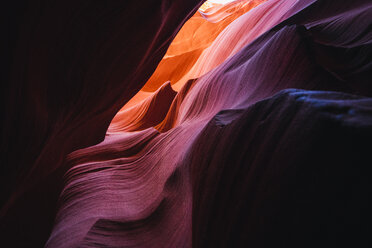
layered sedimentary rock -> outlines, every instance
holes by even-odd
[[[195,59],[183,59],[190,47],[187,32],[183,33],[183,38],[174,41],[181,60],[168,70],[157,71],[170,56],[160,57],[165,53],[166,45],[153,41],[162,38],[169,43],[179,26],[198,3],[190,3],[189,7],[181,10],[163,2],[160,14],[180,22],[166,27],[168,18],[163,18],[156,35],[143,44],[144,52],[132,52],[133,56],[143,60],[134,68],[129,66],[128,58],[107,57],[112,67],[101,64],[97,57],[92,63],[106,68],[107,80],[97,77],[82,77],[108,86],[118,97],[109,98],[98,86],[89,89],[78,83],[82,92],[91,92],[80,96],[82,106],[56,103],[50,106],[62,109],[50,118],[72,117],[54,125],[62,130],[73,130],[80,135],[59,131],[53,147],[39,154],[33,150],[29,152],[54,163],[48,167],[38,160],[32,167],[21,170],[37,174],[20,186],[39,184],[41,189],[56,184],[48,195],[42,196],[46,206],[59,196],[58,209],[46,246],[51,247],[329,247],[337,246],[367,247],[372,243],[368,230],[371,224],[371,161],[368,144],[372,137],[372,105],[370,79],[372,75],[372,36],[371,27],[372,4],[368,1],[268,0],[241,12],[231,6],[245,8],[242,0],[224,7],[218,6],[218,15],[203,15],[199,21],[221,23],[233,16],[214,33],[204,44],[196,43],[202,47]],[[15,218],[27,217],[14,226],[40,218],[45,220],[38,224],[45,231],[34,239],[37,244],[50,230],[49,218],[38,216],[30,217],[30,210],[19,204],[16,212],[5,211],[2,217],[10,223]],[[120,86],[108,80],[128,66],[125,75],[131,77],[130,83]],[[152,85],[144,94],[125,107],[111,120],[116,111],[143,86]],[[18,192],[13,199],[21,198],[27,204],[35,204],[35,196],[42,191],[31,188],[32,193],[28,198]],[[106,22],[123,26],[124,19],[119,18]],[[107,130],[104,140],[98,143],[102,130]],[[31,109],[42,109],[46,105],[40,102]],[[114,51],[111,42],[102,48]],[[3,225],[3,229],[14,235],[15,231]],[[35,87],[30,97],[43,90]],[[154,56],[150,66],[146,61],[149,55]],[[152,25],[144,16],[143,26]],[[17,206],[16,200],[4,206]],[[92,108],[89,99],[97,99]],[[82,149],[75,149],[88,144],[93,146]],[[62,164],[65,153],[72,151]],[[185,39],[185,55],[181,45]],[[74,142],[75,146],[71,146],[64,140]],[[172,70],[180,73],[173,78]],[[231,14],[226,10],[235,11],[240,14]],[[188,65],[177,70],[184,62]],[[14,245],[23,242],[14,240]],[[152,79],[149,75],[155,69]],[[116,16],[111,11],[109,17]],[[166,6],[170,12],[163,11]]]
[[[170,81],[172,85],[176,84],[175,88],[178,90],[183,86],[185,79],[178,83],[178,81],[184,78],[195,78],[203,74],[199,71],[202,67],[204,72],[210,71],[211,65],[207,67],[207,63],[199,62],[202,66],[195,65],[197,61],[204,57],[205,62],[205,57],[210,56],[214,52],[221,53],[221,49],[209,48],[221,34],[229,24],[243,14],[247,13],[255,7],[264,2],[264,0],[254,0],[250,1],[242,0],[234,1],[224,5],[211,3],[207,1],[185,24],[172,42],[165,55],[150,78],[143,87],[123,108],[124,109],[131,107],[148,96],[149,92],[153,92],[159,88],[165,81]],[[226,56],[217,60],[213,58],[210,61],[217,65],[223,62],[228,57]],[[230,49],[234,48],[230,44]],[[241,29],[236,32],[241,32]],[[238,38],[233,40],[240,40]]]
[[[1,189],[0,231],[3,242],[12,246],[41,247],[46,241],[50,233],[55,215],[58,196],[63,186],[63,175],[68,168],[62,164],[67,154],[77,149],[99,143],[103,140],[109,123],[122,106],[139,90],[148,79],[165,53],[170,43],[185,21],[195,13],[202,1],[164,0],[149,0],[144,4],[137,1],[74,1],[25,0],[5,3],[2,8],[5,19],[1,24],[6,36],[1,40],[6,44],[2,58],[7,67],[3,67],[5,82],[2,86],[2,108],[5,112],[2,125],[1,152]]]
[[[61,204],[53,231],[47,245],[51,247],[74,246],[145,247],[271,247],[275,245],[290,247],[305,247],[341,245],[364,245],[371,241],[365,229],[370,221],[365,219],[370,205],[370,169],[365,161],[371,161],[364,145],[372,136],[372,101],[369,97],[353,95],[363,91],[364,95],[371,94],[363,88],[371,72],[371,61],[367,59],[371,51],[367,21],[357,30],[346,29],[359,18],[372,10],[361,3],[352,5],[312,1],[269,1],[233,21],[225,30],[248,27],[262,8],[268,19],[273,18],[271,29],[266,22],[251,26],[261,31],[243,32],[238,40],[255,33],[257,38],[253,41],[249,38],[233,56],[225,56],[224,61],[197,79],[189,78],[175,97],[163,122],[150,128],[125,131],[127,121],[122,124],[124,132],[108,133],[104,142],[93,147],[77,151],[70,155],[71,168],[67,174],[65,187],[61,195]],[[334,67],[334,56],[346,63],[341,75]],[[142,110],[157,93],[127,110],[138,108]],[[230,35],[224,39],[216,39],[220,48],[229,43]],[[333,34],[332,24],[337,26],[337,35]],[[111,124],[117,128],[120,123],[114,120]],[[331,52],[334,47],[340,50],[335,54]],[[288,88],[300,88],[304,90],[284,90]],[[221,51],[215,48],[216,55]]]
[[[167,113],[170,106],[176,94],[176,92],[172,89],[169,81],[168,81],[149,97],[148,97],[143,101],[136,105],[130,108],[120,110],[116,115],[109,126],[108,133],[128,131],[137,131],[145,129],[151,127],[155,126],[161,122],[164,118]]]

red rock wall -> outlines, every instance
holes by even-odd
[[[51,229],[56,209],[56,202],[63,183],[62,177],[67,168],[60,167],[66,155],[76,149],[96,144],[102,141],[111,120],[118,110],[138,91],[151,75],[181,26],[197,9],[202,1],[183,1],[153,0],[143,3],[135,1],[53,1],[35,0],[4,4],[5,20],[3,29],[9,40],[4,50],[9,54],[4,60],[7,66],[4,70],[6,80],[3,93],[3,108],[6,112],[2,125],[2,167],[1,180],[3,189],[1,195],[1,233],[15,245],[38,247],[45,243]]]
[[[86,2],[33,4],[24,9],[23,20],[19,21],[19,39],[9,56],[13,58],[6,100],[8,107],[2,141],[5,163],[2,182],[5,190],[2,196],[1,231],[4,241],[14,246],[70,247],[186,247],[368,247],[372,242],[369,234],[371,199],[371,161],[368,144],[372,137],[372,106],[370,80],[372,76],[372,41],[371,24],[372,6],[370,1],[321,1],[313,0],[287,1],[270,0],[241,15],[224,27],[192,65],[199,73],[186,76],[175,93],[169,83],[158,82],[160,87],[129,108],[118,111],[148,80],[183,22],[194,13],[200,2],[152,2],[145,8],[137,2]]]

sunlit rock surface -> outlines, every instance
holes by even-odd
[[[205,57],[210,56],[214,52],[221,53],[222,49],[215,49],[221,42],[215,41],[217,37],[221,37],[221,32],[226,32],[225,28],[242,15],[248,12],[265,1],[263,0],[239,0],[224,4],[215,4],[207,1],[203,5],[185,24],[177,35],[153,74],[140,91],[123,107],[124,109],[132,106],[139,102],[148,96],[148,92],[152,92],[159,88],[165,81],[170,81],[172,85],[177,84],[176,88],[178,91],[189,78],[195,78],[202,75],[201,69],[205,73],[213,68],[205,62]],[[210,60],[215,66],[222,63],[228,56],[224,56],[218,59],[213,58]],[[234,49],[231,45],[224,41],[224,46],[229,49]],[[243,31],[236,29],[235,34]],[[196,61],[202,60],[201,63]],[[239,40],[239,38],[235,39],[231,36],[235,40]]]
[[[2,59],[5,65],[2,69],[2,108],[5,112],[2,124],[1,147],[1,194],[0,227],[1,239],[5,247],[42,247],[50,235],[56,213],[58,196],[63,188],[63,176],[68,168],[64,162],[66,155],[80,148],[90,146],[101,142],[113,117],[120,109],[147,81],[164,55],[169,45],[185,21],[193,15],[203,2],[196,0],[151,0],[144,3],[132,0],[120,1],[96,1],[72,0],[63,1],[35,0],[5,1],[1,7],[4,19],[1,23],[5,35],[2,39]]]
[[[8,161],[4,176],[18,175],[20,171],[28,176],[13,186],[8,183],[2,210],[2,233],[13,246],[45,243],[46,247],[369,247],[372,243],[369,230],[372,223],[370,216],[372,176],[369,144],[372,138],[372,2],[356,0],[355,1],[288,0],[237,1],[226,4],[206,3],[194,14],[201,2],[161,2],[159,12],[141,9],[136,4],[122,6],[125,13],[130,10],[144,10],[145,16],[119,13],[119,6],[107,7],[109,11],[105,17],[104,8],[93,8],[102,15],[87,15],[87,20],[102,20],[102,33],[111,31],[117,34],[89,40],[92,47],[99,50],[88,56],[89,46],[77,46],[88,53],[78,53],[70,46],[65,51],[77,58],[65,62],[65,71],[57,70],[57,61],[50,65],[61,77],[61,86],[67,94],[35,87],[23,92],[13,83],[10,88],[27,96],[34,105],[24,105],[39,115],[32,116],[16,112],[25,123],[45,121],[45,125],[23,130],[20,124],[8,129],[21,132],[15,135],[20,140],[26,131],[38,138],[33,142],[31,137],[25,139],[22,148],[42,141],[42,134],[49,143],[26,150],[25,157],[15,157],[13,163]],[[57,76],[40,68],[24,81]],[[138,24],[132,36],[124,35],[117,28],[121,25],[131,30],[131,25]],[[83,44],[84,32],[68,36]],[[134,44],[144,34],[139,51]],[[45,59],[27,65],[41,67]],[[73,77],[75,81],[62,87],[62,82]],[[193,15],[176,36],[181,24]],[[14,161],[29,160],[23,167]],[[34,131],[44,127],[48,135]],[[69,19],[61,13],[58,20]],[[104,130],[106,133],[104,140],[99,143]],[[138,29],[152,31],[153,36]],[[8,123],[16,118],[9,114]],[[15,163],[19,169],[9,169]],[[64,30],[75,30],[75,26]],[[76,81],[79,74],[82,81]]]

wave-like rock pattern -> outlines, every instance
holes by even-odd
[[[64,162],[66,155],[78,149],[96,144],[102,141],[113,117],[120,109],[147,81],[166,52],[169,45],[185,21],[192,16],[201,4],[202,0],[151,0],[144,3],[133,0],[120,1],[48,0],[21,0],[2,2],[2,14],[1,29],[4,35],[2,41],[2,72],[1,109],[6,113],[2,113],[1,132],[1,156],[0,227],[1,239],[5,247],[42,247],[50,234],[56,212],[58,196],[63,186],[62,178],[68,167]]]
[[[108,133],[128,131],[135,131],[142,130],[147,128],[152,127],[160,123],[164,118],[167,113],[170,106],[176,93],[172,88],[169,81],[163,85],[155,92],[144,100],[131,108],[127,109],[123,109],[118,112],[112,121],[108,129]]]
[[[265,2],[236,19],[221,32],[219,34],[210,46],[204,50],[190,70],[185,74],[178,81],[174,82],[174,88],[179,89],[190,78],[197,78],[204,75],[224,62],[225,60],[234,55],[244,47],[260,35],[288,17],[288,16],[292,14],[291,7],[299,1],[294,0],[284,1],[278,0],[280,1],[269,1]]]
[[[34,121],[43,114],[49,118],[43,127],[49,132],[31,128],[26,131],[37,136],[36,145],[46,137],[53,143],[33,147],[26,155],[40,156],[36,160],[26,156],[22,159],[30,165],[22,169],[28,177],[17,189],[7,186],[13,198],[6,197],[2,213],[1,233],[15,246],[39,245],[50,234],[45,247],[331,247],[366,247],[370,245],[372,171],[368,144],[372,137],[372,104],[370,80],[372,76],[372,19],[372,2],[365,0],[303,0],[289,1],[269,0],[248,11],[235,16],[207,44],[196,60],[191,60],[192,68],[177,82],[156,81],[156,91],[139,97],[132,106],[119,110],[145,83],[180,26],[200,2],[194,1],[154,1],[150,13],[138,7],[138,3],[93,5],[81,25],[85,27],[95,20],[103,20],[101,32],[107,32],[106,38],[93,41],[92,31],[70,34],[71,26],[64,28],[66,37],[75,37],[77,43],[70,39],[70,49],[52,50],[58,54],[68,51],[78,58],[68,65],[81,64],[89,69],[78,72],[72,66],[60,82],[85,74],[83,82],[74,87],[72,80],[59,95],[51,89],[41,90],[47,81],[37,84],[28,95],[34,104],[28,105],[35,115],[30,121]],[[234,2],[227,7],[218,6],[217,14],[205,18],[216,19],[217,24],[230,17]],[[117,54],[118,43],[125,41],[128,47],[140,39],[143,43],[138,51],[124,50],[122,55]],[[29,80],[48,78],[39,67]],[[54,217],[55,202],[60,189],[58,207],[51,233],[50,215]],[[78,17],[87,6],[79,3],[75,13]],[[133,36],[127,36],[132,29],[147,31]],[[48,73],[55,71],[59,77],[64,74],[52,66]],[[70,87],[80,92],[63,95]],[[20,223],[26,223],[23,231],[15,231]],[[97,142],[108,126],[103,142]],[[43,65],[42,55],[34,69]],[[58,24],[63,25],[64,16],[59,15]],[[51,3],[52,9],[66,5]],[[88,39],[87,50],[79,50]],[[34,225],[41,226],[41,230],[31,230]],[[37,32],[46,31],[42,24]],[[123,35],[117,30],[124,25]],[[66,96],[63,102],[56,96]],[[26,185],[30,194],[25,197]],[[93,145],[83,149],[76,149],[86,145]],[[111,120],[116,111],[120,112]],[[90,82],[93,87],[85,87]]]
[[[226,27],[237,18],[246,13],[255,7],[264,2],[263,0],[238,0],[223,5],[206,2],[185,24],[172,42],[165,55],[150,78],[143,87],[123,108],[123,110],[132,107],[144,99],[149,96],[149,92],[155,92],[165,81],[170,81],[172,85],[177,84],[176,88],[177,92],[185,82],[176,83],[187,75],[186,79],[195,78],[200,75],[190,71],[193,67],[195,72],[195,63],[204,52],[214,41]],[[220,64],[224,60],[220,60],[214,63]],[[208,7],[204,8],[202,7],[207,4]],[[211,69],[206,69],[203,71],[208,71]],[[209,56],[212,54],[209,51]]]
[[[188,71],[193,67],[195,63],[204,52],[208,48],[212,45],[216,38],[228,26],[237,18],[253,9],[255,7],[264,2],[264,0],[239,0],[223,5],[217,5],[213,4],[204,11],[200,10],[191,17],[181,29],[168,49],[166,54],[149,80],[147,81],[142,90],[145,91],[154,91],[160,86],[162,82],[169,81],[173,84],[177,82],[186,74],[193,73]],[[187,78],[194,78],[198,76],[192,75]]]
[[[371,75],[371,61],[367,59],[371,52],[371,32],[366,21],[359,24],[359,29],[352,29],[359,18],[371,14],[371,5],[366,1],[342,1],[286,1],[269,30],[251,42],[247,42],[237,53],[198,79],[190,79],[173,99],[162,122],[144,130],[138,129],[131,132],[108,133],[104,142],[96,146],[74,152],[70,158],[71,168],[66,175],[66,182],[60,198],[60,208],[47,247],[81,246],[136,247],[299,247],[366,246],[372,241],[367,230],[372,221],[369,217],[371,189],[371,177],[369,149],[366,145],[372,137],[372,102],[366,84]],[[267,6],[278,6],[282,1],[266,1]],[[245,21],[249,24],[251,18],[243,17]]]

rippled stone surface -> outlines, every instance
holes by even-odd
[[[4,126],[7,131],[2,140],[5,155],[1,218],[1,232],[7,243],[20,246],[75,247],[158,247],[368,247],[372,242],[367,228],[371,225],[371,161],[368,144],[372,137],[372,105],[370,79],[372,75],[372,39],[371,24],[372,6],[370,1],[269,0],[265,1],[237,1],[225,5],[211,4],[195,13],[201,1],[152,1],[146,8],[138,2],[94,3],[75,2],[71,5],[57,1],[25,10],[25,20],[19,22],[29,28],[21,31],[21,38],[15,47],[13,70],[6,99],[10,107]],[[181,24],[191,17],[184,27],[178,34]]]

